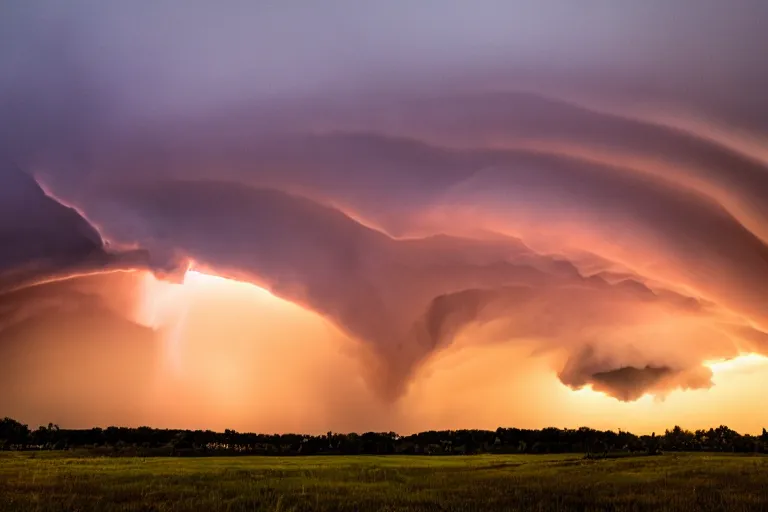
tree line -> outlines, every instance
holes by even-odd
[[[558,453],[584,453],[589,457],[602,457],[620,453],[641,453],[654,454],[666,451],[768,453],[768,433],[764,428],[761,435],[743,435],[725,426],[695,431],[685,430],[677,426],[660,435],[637,435],[624,431],[602,431],[584,427],[576,429],[545,428],[540,430],[501,428],[494,430],[456,430],[430,431],[404,436],[392,432],[340,433],[329,432],[325,435],[240,433],[233,430],[218,432],[207,430],[190,430],[116,427],[84,429],[63,429],[53,424],[32,430],[28,426],[10,418],[0,419],[0,450],[85,450],[95,454],[153,456],[252,455],[416,454],[439,455],[494,453],[518,453],[535,454]]]

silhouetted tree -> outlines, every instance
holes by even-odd
[[[9,418],[0,420],[0,449],[9,450],[86,448],[119,455],[234,455],[249,454],[272,455],[355,454],[423,454],[438,455],[517,452],[522,453],[584,453],[589,457],[606,457],[616,449],[636,453],[659,454],[662,449],[670,451],[707,451],[768,452],[768,432],[763,428],[760,436],[742,435],[725,426],[691,432],[676,426],[661,436],[639,436],[623,431],[600,431],[584,427],[573,429],[545,428],[540,431],[500,427],[494,431],[470,430],[428,431],[402,437],[393,432],[374,432],[341,434],[330,432],[317,436],[294,434],[271,435],[243,433],[228,429],[223,432],[156,429],[144,426],[136,428],[114,427],[79,430],[62,429],[51,423],[31,432],[27,426]]]
[[[29,441],[29,429],[26,425],[7,417],[0,421],[0,449],[4,450],[19,449],[24,449]]]

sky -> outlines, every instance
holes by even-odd
[[[113,424],[170,427],[304,432],[522,427],[591,427],[649,432],[673,426],[701,428],[724,424],[744,432],[759,432],[768,420],[768,306],[768,160],[768,72],[763,64],[768,4],[759,0],[598,1],[352,2],[182,2],[10,1],[0,6],[0,89],[0,415],[31,423],[81,427]]]

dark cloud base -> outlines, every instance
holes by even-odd
[[[578,388],[588,384],[621,400],[635,400],[647,392],[662,393],[674,387],[705,387],[711,385],[703,360],[736,355],[738,347],[759,348],[752,340],[765,335],[742,321],[724,329],[726,315],[712,298],[687,296],[644,276],[626,270],[616,273],[599,254],[582,253],[571,262],[566,255],[537,253],[521,240],[503,235],[464,236],[449,235],[397,238],[361,224],[335,208],[295,194],[233,182],[139,178],[100,182],[98,195],[76,198],[114,240],[143,248],[126,252],[110,251],[83,218],[57,203],[50,218],[39,220],[60,236],[62,251],[44,248],[44,279],[27,278],[28,287],[15,281],[4,296],[3,329],[6,347],[12,347],[27,324],[54,322],[58,313],[71,307],[76,311],[99,310],[107,299],[77,285],[111,275],[58,280],[73,273],[105,272],[110,265],[130,269],[185,269],[189,260],[225,275],[255,282],[279,296],[322,314],[353,338],[360,340],[373,356],[368,380],[386,400],[401,395],[417,367],[436,351],[448,346],[467,325],[495,322],[504,326],[493,337],[509,342],[534,340],[549,350],[563,350],[571,355],[559,378],[566,384]],[[653,321],[658,313],[695,321],[705,337],[714,339],[683,358],[656,353],[656,340],[636,335],[616,344],[612,339],[615,331]],[[727,258],[706,263],[726,266],[744,255],[760,263],[764,247],[729,216],[710,208],[707,202],[693,198],[676,205],[678,215],[669,220],[681,232],[710,215],[732,225],[733,244],[725,249]],[[12,218],[23,219],[40,210],[35,201],[48,205],[53,201],[27,182],[23,191],[29,196]],[[41,248],[30,235],[35,232],[20,222],[6,226],[6,233],[22,233],[28,244],[28,261],[37,261],[33,251]],[[131,306],[128,298],[108,316],[82,316],[83,326],[98,317],[120,324]],[[634,194],[618,202],[642,213],[642,190],[633,185]],[[688,244],[709,244],[705,231]],[[673,190],[651,184],[660,190],[657,202]],[[130,291],[120,291],[109,296],[130,297]],[[682,208],[693,208],[688,222]],[[633,208],[630,197],[641,197]]]

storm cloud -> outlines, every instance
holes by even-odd
[[[0,344],[18,347],[22,318],[44,321],[76,303],[146,340],[157,334],[134,318],[130,276],[149,270],[164,279],[179,279],[190,266],[255,284],[330,321],[362,347],[369,383],[384,401],[401,398],[418,369],[470,327],[482,327],[476,344],[530,344],[552,355],[561,383],[576,389],[587,385],[622,400],[713,385],[706,361],[768,351],[768,133],[767,72],[759,61],[767,42],[759,19],[768,19],[765,2],[743,0],[739,9],[719,2],[646,2],[636,5],[607,2],[480,2],[476,5],[392,2],[369,9],[353,2],[333,2],[333,8],[292,1],[282,6],[233,2],[217,7],[203,2],[105,6],[91,2],[8,4],[2,8],[0,62],[10,71],[0,82]],[[90,279],[104,281],[89,295],[74,285]]]

